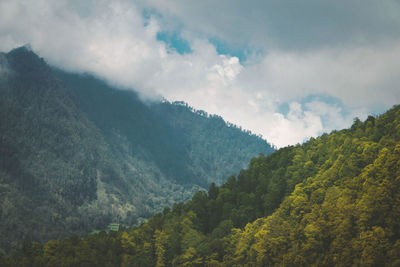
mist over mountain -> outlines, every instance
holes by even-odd
[[[134,92],[119,90],[92,76],[67,73],[49,66],[33,52],[23,47],[0,55],[0,194],[1,210],[0,219],[1,247],[5,250],[16,248],[21,241],[26,239],[41,242],[69,235],[87,233],[95,229],[103,229],[111,222],[118,222],[129,227],[140,222],[173,203],[189,199],[195,191],[208,187],[211,182],[221,184],[231,175],[246,167],[250,159],[260,153],[268,154],[275,150],[265,140],[226,122],[220,117],[193,110],[187,104],[163,102],[144,104]]]
[[[398,266],[400,256],[400,199],[398,193],[400,189],[400,106],[395,106],[380,116],[369,116],[364,122],[356,118],[350,128],[325,134],[301,144],[282,148],[272,153],[273,148],[263,139],[226,122],[220,117],[192,109],[183,102],[143,103],[135,92],[116,90],[93,76],[68,73],[50,67],[30,50],[19,48],[1,56],[0,150],[1,246],[3,255],[13,249],[17,253],[0,256],[0,265],[13,266],[246,266]],[[112,221],[128,227],[115,231],[86,234],[95,229],[104,229]]]
[[[269,266],[383,266],[400,266],[400,0],[299,1],[256,0],[251,2],[238,0],[200,1],[168,0],[112,0],[90,1],[64,0],[0,0],[0,266],[20,267],[215,266]]]

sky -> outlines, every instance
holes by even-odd
[[[222,116],[226,120],[263,137],[278,148],[303,142],[322,133],[349,127],[355,118],[365,119],[369,114],[378,115],[396,104],[400,104],[400,0],[377,1],[373,0],[248,0],[204,0],[200,1],[178,0],[57,0],[0,0],[0,51],[6,52],[14,48],[27,44],[50,64],[68,71],[93,74],[123,89],[136,90],[145,101],[157,101],[164,98],[170,101],[184,101],[194,108]]]

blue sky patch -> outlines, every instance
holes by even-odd
[[[180,54],[184,54],[193,52],[192,51],[189,42],[181,37],[177,32],[161,32],[157,33],[157,40],[162,41],[166,43],[167,47],[176,51]]]
[[[227,54],[233,56],[238,57],[240,62],[242,63],[246,61],[248,48],[239,47],[235,47],[227,43],[222,41],[217,38],[208,38],[209,42],[214,45],[218,54]]]

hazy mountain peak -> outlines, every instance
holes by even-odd
[[[94,229],[104,229],[108,223],[116,221],[128,226],[138,223],[176,202],[188,200],[196,190],[207,188],[212,181],[220,185],[232,174],[247,166],[250,159],[260,153],[269,154],[274,150],[265,140],[234,127],[230,127],[220,118],[204,116],[185,106],[176,106],[168,102],[145,105],[133,91],[119,90],[92,76],[67,73],[50,67],[43,59],[26,47],[20,47],[3,55],[3,63],[14,75],[0,84],[0,174],[0,185],[7,188],[0,196],[0,203],[9,203],[6,216],[0,220],[1,247],[9,249],[12,242],[23,240],[28,234],[33,241],[44,241],[73,233],[86,233]],[[8,230],[13,225],[13,232]]]
[[[12,50],[6,54],[7,61],[10,68],[16,73],[20,75],[24,74],[24,78],[36,80],[46,79],[51,71],[49,67],[44,60],[26,46],[23,46]]]

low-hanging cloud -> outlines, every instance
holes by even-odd
[[[312,49],[290,49],[286,46],[282,49],[274,47],[241,63],[236,56],[218,54],[216,47],[203,36],[191,32],[191,23],[181,19],[190,26],[183,31],[191,48],[191,53],[181,54],[170,48],[162,41],[157,40],[157,33],[164,27],[163,23],[168,16],[182,17],[182,6],[178,11],[169,9],[179,8],[174,4],[169,5],[168,15],[143,17],[143,6],[149,6],[139,2],[102,0],[93,2],[55,1],[39,0],[34,2],[5,0],[0,3],[0,50],[6,51],[29,42],[33,49],[52,64],[74,72],[89,72],[121,87],[138,91],[145,99],[158,99],[163,96],[170,100],[183,100],[198,109],[221,115],[227,120],[263,136],[278,147],[301,142],[308,138],[331,130],[349,126],[355,116],[365,117],[368,112],[381,110],[399,102],[400,40],[392,37],[371,43],[351,43],[331,47],[314,44]],[[305,101],[307,95],[323,95],[338,99],[339,103],[330,103],[317,98]],[[168,7],[160,2],[149,2],[161,12]],[[216,27],[213,34],[224,36],[223,29]],[[279,107],[287,102],[289,107],[287,112],[280,111]],[[261,30],[248,28],[247,31],[260,34]],[[206,35],[210,33],[197,27],[194,31],[202,31]],[[238,27],[238,37],[245,30]],[[272,34],[272,39],[280,38]],[[196,17],[194,21],[202,19]]]
[[[310,94],[326,94],[340,99],[348,107],[357,108],[378,105],[384,106],[396,104],[400,101],[400,78],[399,74],[400,66],[400,41],[388,43],[383,43],[373,46],[349,47],[317,50],[312,53],[293,53],[277,51],[272,52],[263,58],[262,62],[248,67],[245,79],[253,88],[257,88],[261,91],[265,88],[269,88],[273,98],[283,101],[294,99]]]

